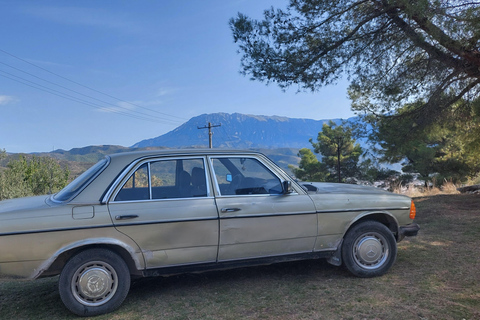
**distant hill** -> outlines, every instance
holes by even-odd
[[[163,147],[130,148],[126,147],[111,145],[103,145],[99,146],[90,146],[82,148],[75,148],[68,151],[62,150],[61,149],[46,153],[34,153],[38,156],[48,156],[58,159],[62,165],[66,165],[75,173],[82,172],[93,164],[109,154],[148,149],[168,149]],[[298,148],[270,148],[266,149],[258,148],[253,148],[254,151],[260,152],[266,155],[289,173],[288,165],[291,164],[297,165],[300,159],[298,156]],[[10,160],[19,158],[17,154],[11,154],[0,163],[0,168],[5,166]]]
[[[222,125],[213,129],[213,148],[251,149],[264,153],[289,173],[288,164],[298,165],[298,150],[305,147],[312,148],[309,139],[315,140],[324,123],[328,123],[328,120],[299,119],[275,116],[248,115],[237,113],[231,114],[223,113],[203,114],[193,118],[170,132],[154,138],[143,140],[130,147],[111,145],[90,146],[72,149],[67,151],[60,149],[47,153],[33,153],[39,156],[49,156],[58,159],[64,164],[69,166],[75,173],[84,171],[87,167],[96,162],[108,154],[144,149],[181,148],[208,148],[208,130],[198,128],[205,127],[209,122],[213,125]],[[0,169],[11,159],[17,158],[19,155],[11,154],[0,162]],[[357,118],[351,118],[347,121],[356,122]],[[336,123],[340,123],[341,119],[332,119]]]
[[[34,153],[37,155],[42,156],[44,155],[56,158],[56,159],[63,160],[81,162],[86,162],[95,163],[106,155],[116,153],[124,152],[128,151],[132,151],[132,149],[127,147],[112,145],[101,145],[99,146],[90,146],[78,148],[74,148],[68,151],[61,149],[55,150],[51,152],[45,153]]]
[[[131,147],[136,148],[159,146],[174,148],[195,147],[208,147],[208,129],[197,129],[205,126],[209,123],[222,126],[213,128],[213,148],[263,148],[267,149],[278,148],[297,148],[310,147],[309,138],[315,140],[324,123],[328,123],[329,120],[323,120],[301,119],[273,116],[248,115],[237,113],[232,114],[222,113],[205,114],[192,118],[184,124],[165,134],[157,137],[140,141]],[[333,119],[334,122],[339,123],[341,119]]]

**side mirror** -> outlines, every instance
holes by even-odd
[[[291,181],[286,180],[282,182],[283,188],[283,193],[285,194],[289,194],[293,192],[292,185],[291,186]]]

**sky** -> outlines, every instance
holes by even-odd
[[[177,1],[173,0],[105,1],[90,0],[48,1],[0,0],[0,148],[10,153],[48,152],[57,149],[67,150],[92,145],[113,145],[130,146],[142,140],[159,136],[172,130],[198,115],[219,112],[315,119],[316,120],[354,117],[347,95],[345,80],[316,92],[298,92],[297,87],[283,91],[276,85],[253,81],[240,74],[241,56],[233,39],[228,20],[240,12],[254,18],[261,18],[264,10],[271,7],[286,8],[287,0],[203,0]]]

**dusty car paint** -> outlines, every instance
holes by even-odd
[[[62,273],[66,264],[81,252],[98,248],[112,252],[125,263],[131,275],[142,276],[183,272],[184,267],[201,270],[235,265],[266,263],[310,257],[327,257],[332,264],[342,264],[342,244],[350,229],[364,221],[376,221],[387,227],[397,242],[402,239],[401,227],[410,226],[412,236],[419,230],[409,215],[411,199],[373,188],[340,184],[309,183],[312,191],[308,191],[262,154],[245,151],[187,150],[134,152],[109,156],[103,167],[67,201],[57,201],[53,195],[0,201],[0,275],[33,279]],[[191,176],[186,189],[189,195],[178,198],[154,198],[153,166],[176,164],[175,179],[184,171]],[[265,186],[259,183],[234,194],[230,193],[234,174],[249,169],[244,167],[260,168],[260,174],[267,175]],[[67,307],[76,313],[100,314],[113,310],[117,305],[107,308],[108,304],[83,302],[88,308],[72,307],[66,302]],[[127,200],[117,195],[147,190],[141,185],[135,186],[136,176],[148,182],[148,192],[143,199]],[[176,191],[179,181],[156,179],[158,192]],[[194,192],[193,177],[195,169],[203,170],[200,174],[202,193]],[[377,246],[383,241],[383,235],[376,238],[368,236],[363,240]],[[195,163],[195,168],[182,168],[188,163]],[[92,276],[94,271],[88,271],[85,276]],[[292,187],[285,191],[286,182]],[[79,283],[80,290],[88,290]],[[148,181],[142,174],[147,171]],[[227,169],[233,171],[225,176]]]

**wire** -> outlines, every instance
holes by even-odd
[[[0,69],[0,73],[5,73],[0,75],[4,77],[22,84],[51,94],[69,100],[96,108],[102,110],[124,115],[134,118],[148,121],[157,122],[160,120],[155,120],[150,118],[138,116],[134,114],[124,112],[111,108],[107,108],[103,106],[83,100],[78,98],[61,92],[41,85],[20,77],[4,71]],[[172,124],[167,122],[161,121],[167,124]]]
[[[51,74],[65,80],[87,89],[95,92],[124,103],[155,113],[172,118],[178,119],[180,120],[176,120],[154,117],[163,121],[174,121],[178,123],[183,122],[188,119],[179,117],[141,106],[137,104],[130,102],[124,100],[113,96],[77,82],[60,75],[37,65],[1,49],[0,51],[14,58]],[[115,106],[117,108],[127,110],[129,115],[132,113],[137,113],[151,117],[151,115],[142,112],[136,111],[101,100],[93,97],[68,88],[37,76],[25,71],[2,62],[0,63],[14,69],[51,84],[60,87],[64,89],[100,102]],[[37,84],[36,85],[46,88],[47,87]],[[48,88],[47,89],[58,92],[58,91]],[[23,79],[24,81],[33,82]],[[125,115],[128,113],[120,113]],[[22,83],[21,81],[15,80],[16,81]],[[48,92],[52,94],[53,92],[45,91]],[[79,98],[74,97],[75,100]],[[33,88],[40,89],[35,87]]]
[[[33,77],[54,85],[66,90],[91,99],[114,107],[128,111],[129,113],[123,113],[125,114],[129,114],[133,112],[150,117],[153,117],[145,112],[134,111],[124,107],[102,100],[96,98],[68,88],[45,79],[39,77],[30,73],[17,68],[2,62],[0,62],[2,64],[21,72],[29,75]],[[4,71],[0,70],[0,72],[6,73],[10,75],[21,79],[39,86],[56,92],[63,95],[64,93],[41,85]],[[174,121],[178,123],[181,121],[176,120],[164,119],[159,117],[153,116],[155,118],[162,120]],[[66,94],[67,96],[77,98]]]

